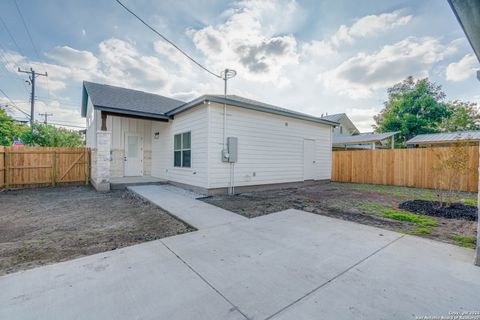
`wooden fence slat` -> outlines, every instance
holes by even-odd
[[[332,160],[332,181],[403,186],[434,189],[440,187],[439,182],[443,173],[435,170],[434,167],[438,165],[439,160],[437,155],[444,156],[448,154],[454,147],[435,147],[431,148],[396,149],[380,150],[338,151],[333,151]],[[479,146],[467,146],[469,157],[468,161],[470,169],[469,173],[459,177],[459,190],[470,192],[478,192]]]
[[[90,175],[90,148],[84,148],[29,147],[4,147],[0,146],[0,188],[33,187],[49,185],[54,185],[58,183],[84,183],[88,184]]]

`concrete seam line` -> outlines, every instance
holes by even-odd
[[[210,287],[226,301],[237,311],[246,319],[249,320],[250,318],[243,312],[231,301],[225,296],[216,288],[206,279],[190,265],[184,260],[175,252],[169,247],[160,239],[160,242],[171,252],[182,262],[193,272],[203,281]]]
[[[332,282],[341,276],[357,266],[376,254],[404,237],[406,235],[402,235],[383,246],[364,258],[354,264],[325,282],[321,284],[304,295],[292,302],[287,305],[265,319],[266,320],[272,319],[275,316],[279,314],[305,298],[310,295],[317,291],[328,284]]]

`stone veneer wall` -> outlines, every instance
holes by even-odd
[[[93,185],[97,191],[106,191],[110,190],[110,164],[111,160],[110,156],[111,140],[111,132],[107,131],[97,131],[96,136],[97,143],[97,147],[92,149],[91,157],[92,163],[92,168],[91,181]]]
[[[121,149],[114,149],[111,153],[111,158],[110,175],[113,177],[124,177],[124,156],[125,152]],[[143,169],[143,173],[145,177],[151,175],[151,164],[152,154],[151,150],[144,150]]]

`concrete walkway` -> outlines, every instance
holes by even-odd
[[[447,316],[450,312],[479,311],[480,283],[480,268],[472,266],[473,250],[295,210],[289,210],[252,219],[239,221],[121,249],[0,277],[0,319],[217,319],[413,319],[417,316]]]
[[[126,188],[135,193],[141,197],[155,204],[161,208],[167,211],[172,215],[198,229],[203,229],[240,221],[247,220],[245,217],[212,205],[194,199],[202,195],[168,185],[148,185],[144,186],[134,186]]]

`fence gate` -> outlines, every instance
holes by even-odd
[[[74,184],[83,183],[88,184],[90,175],[90,148],[84,148],[39,147],[0,147],[0,188],[9,188],[34,187],[61,184]]]

